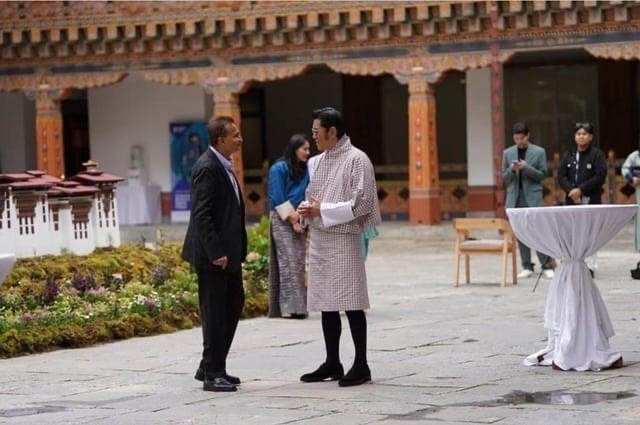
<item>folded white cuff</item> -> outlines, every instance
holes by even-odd
[[[332,203],[326,202],[322,202],[320,208],[323,225],[325,227],[329,227],[350,222],[355,219],[352,209],[351,202],[348,201],[344,202]]]
[[[275,209],[281,220],[286,221],[288,217],[291,213],[295,211],[291,203],[288,200],[283,203],[275,207]]]

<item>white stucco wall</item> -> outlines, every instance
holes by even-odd
[[[17,172],[35,168],[35,109],[34,102],[27,99],[23,93],[0,93],[0,127],[2,131],[0,138],[0,154],[1,168],[3,172]]]
[[[131,74],[121,83],[111,86],[89,90],[88,95],[91,158],[100,163],[100,168],[114,174],[126,177],[129,164],[130,147],[134,145],[141,145],[144,149],[144,161],[149,182],[160,184],[163,191],[171,191],[171,181],[169,143],[169,123],[181,121],[206,121],[205,92],[200,86],[172,86],[148,82],[137,75]]]
[[[486,186],[493,185],[492,135],[491,126],[491,101],[490,68],[475,70],[466,71],[467,155],[468,181],[469,186]]]

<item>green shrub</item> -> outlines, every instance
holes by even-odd
[[[16,266],[0,287],[0,357],[9,357],[59,348],[80,347],[125,338],[171,332],[199,325],[197,277],[186,262],[181,259],[181,243],[161,243],[155,251],[136,245],[125,245],[119,248],[99,249],[87,256],[65,255],[36,257],[18,260]],[[242,267],[246,299],[242,317],[253,317],[266,314],[268,298],[269,220],[265,218],[248,230],[248,259]]]

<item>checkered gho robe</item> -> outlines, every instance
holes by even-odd
[[[308,311],[336,311],[361,310],[369,308],[366,273],[360,239],[363,230],[381,223],[374,171],[372,164],[366,154],[352,145],[348,137],[344,136],[333,149],[324,153],[318,158],[312,178],[306,193],[308,201],[314,198],[320,201],[333,203],[350,202],[355,219],[349,222],[325,228],[320,219],[311,220],[309,238]]]

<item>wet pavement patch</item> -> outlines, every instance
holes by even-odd
[[[67,408],[59,406],[36,406],[32,407],[28,407],[8,409],[0,409],[0,417],[13,417],[30,416],[47,413],[52,413],[61,412],[67,410]]]
[[[629,391],[619,392],[582,392],[558,390],[559,391],[547,391],[530,393],[521,391],[514,391],[504,396],[496,401],[494,405],[510,405],[533,404],[558,405],[589,405],[609,401],[625,399],[636,396],[634,392]]]
[[[458,403],[435,406],[431,406],[403,414],[396,414],[388,415],[383,419],[388,420],[400,420],[413,421],[424,419],[428,415],[438,412],[447,408],[468,407],[492,407],[513,406],[529,404],[558,405],[589,405],[602,402],[620,400],[635,397],[637,394],[631,391],[615,392],[582,392],[563,390],[535,392],[531,393],[517,390],[495,399],[483,401]]]

